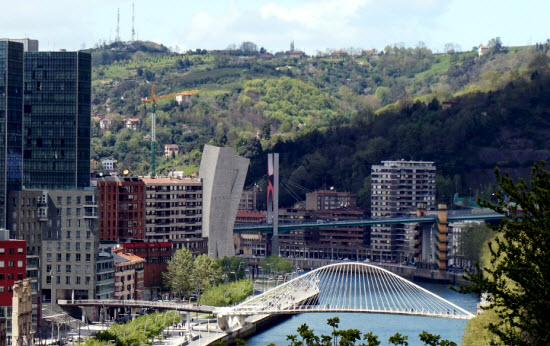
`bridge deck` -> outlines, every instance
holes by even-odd
[[[148,308],[168,310],[186,311],[197,312],[212,313],[215,308],[214,306],[191,304],[187,304],[175,302],[156,301],[136,300],[97,300],[94,299],[90,300],[58,300],[58,305],[65,306],[97,306],[120,307],[125,307]]]

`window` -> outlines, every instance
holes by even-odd
[[[91,260],[91,254],[86,254],[86,262],[90,262]]]
[[[0,268],[3,268],[5,265],[4,261],[0,261]]]
[[[91,281],[91,278],[90,277],[86,277],[85,279],[85,283],[86,285],[90,285]]]
[[[67,228],[71,227],[71,221],[72,220],[68,219],[66,221],[66,226]]]
[[[4,248],[0,248],[0,255],[4,255],[5,253],[5,249]]]
[[[78,253],[74,256],[76,256],[76,261],[79,262],[81,261],[81,254]]]
[[[61,276],[57,276],[56,279],[56,284],[61,284]]]
[[[66,232],[67,236],[66,238],[69,239],[71,239],[71,231],[70,230]]]
[[[77,205],[81,205],[81,198],[82,197],[78,196],[76,198],[76,203]]]
[[[90,242],[86,242],[85,247],[85,248],[87,251],[91,250],[91,244]]]
[[[23,248],[18,248],[18,253],[21,254],[23,253]]]
[[[86,239],[90,239],[91,237],[91,231],[87,231],[86,234]]]
[[[57,262],[61,262],[62,258],[61,256],[63,255],[59,253],[57,255],[56,253],[56,258]]]
[[[81,266],[79,265],[75,265],[75,271],[78,275],[81,271]]]
[[[47,276],[46,278],[46,282],[47,284],[51,284],[51,276]]]
[[[81,237],[81,232],[80,231],[76,231],[76,239],[80,239]]]
[[[23,274],[22,273],[19,273],[17,274],[18,280],[23,280]]]
[[[71,268],[72,270],[71,266],[72,265],[66,265],[66,273],[71,273]]]
[[[59,196],[57,198],[57,204],[62,204],[62,198],[63,197]]]
[[[82,243],[78,242],[76,244],[76,250],[79,251],[81,250],[81,244]]]
[[[66,199],[66,203],[67,205],[71,205],[72,204],[72,200],[71,196],[67,196]]]
[[[66,211],[66,216],[71,216],[72,212],[72,209],[71,208],[67,208]]]
[[[8,261],[8,267],[14,267],[14,261]]]
[[[66,242],[66,250],[69,251],[71,250],[71,243],[70,242]]]
[[[91,273],[91,270],[90,265],[86,265],[85,267],[85,271],[87,274]]]
[[[47,242],[47,249],[48,251],[52,251],[52,243],[51,242]]]
[[[23,261],[18,261],[17,264],[17,266],[21,268],[22,266],[23,268]]]
[[[61,273],[61,265],[59,264],[56,265],[57,273]]]
[[[57,241],[56,246],[57,251],[61,251],[61,242],[58,242]]]
[[[4,286],[0,286],[0,293],[4,293]]]
[[[50,264],[49,263],[46,267],[46,272],[49,273],[50,273],[52,269],[52,265]]]
[[[47,262],[51,262],[52,260],[52,253],[47,253]]]
[[[76,278],[76,284],[79,285],[81,284],[81,278],[82,277],[78,276]]]
[[[81,208],[76,208],[76,216],[81,216]]]
[[[66,260],[64,261],[69,262],[71,261],[71,255],[72,254],[68,253],[66,255]]]
[[[66,276],[66,284],[69,285],[71,284],[71,277],[70,276]]]

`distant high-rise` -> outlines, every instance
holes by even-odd
[[[23,73],[24,47],[22,43],[5,40],[0,40],[0,228],[5,228],[7,198],[9,191],[16,191],[21,189],[22,185],[22,146],[23,124]]]
[[[90,143],[91,125],[90,121],[91,101],[91,56],[88,52],[27,52],[24,59],[25,74],[23,160],[23,186],[27,189],[72,189],[90,186]]]
[[[436,168],[433,162],[415,161],[383,161],[381,165],[373,165],[371,169],[371,210],[373,218],[400,216],[408,215],[417,208],[418,203],[423,203],[424,207],[429,209],[435,207],[435,176]],[[394,224],[390,225],[376,225],[372,227],[371,236],[371,248],[373,257],[383,260],[410,260],[409,242],[407,238],[407,228],[402,224]]]

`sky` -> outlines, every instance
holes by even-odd
[[[116,38],[117,10],[120,9],[120,37],[123,42],[131,40],[132,16],[132,4],[135,3],[135,23],[136,39],[154,41],[181,52],[191,49],[224,49],[230,45],[250,41],[270,52],[287,51],[294,40],[296,50],[302,50],[311,55],[329,50],[355,48],[367,49],[374,48],[381,50],[387,45],[402,44],[412,48],[422,42],[434,52],[441,52],[447,42],[457,45],[463,50],[471,50],[473,46],[487,43],[491,38],[500,37],[504,46],[522,46],[546,41],[550,36],[548,17],[550,10],[550,0],[293,0],[205,0],[201,1],[171,0],[152,1],[148,0],[0,0],[0,38],[30,38],[39,40],[40,50],[75,50],[93,47],[102,41],[108,43]]]

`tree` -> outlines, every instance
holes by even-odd
[[[502,49],[502,42],[500,37],[495,37],[497,38],[492,38],[488,43],[488,45],[491,49],[493,53],[497,53],[501,51]]]
[[[190,251],[185,248],[183,248],[176,251],[173,256],[168,262],[167,271],[163,275],[165,286],[170,288],[172,292],[180,296],[190,296],[194,290],[191,279],[192,279],[194,265],[193,264],[193,257]]]
[[[257,46],[255,43],[247,41],[241,43],[240,49],[243,53],[248,54],[256,54],[258,50]]]
[[[487,201],[480,204],[488,207],[504,216],[499,225],[492,228],[499,233],[489,244],[490,263],[476,273],[467,273],[467,278],[470,282],[469,286],[460,288],[462,292],[487,292],[490,304],[486,309],[493,309],[501,319],[497,323],[489,323],[488,329],[500,338],[503,343],[509,345],[550,345],[550,320],[547,315],[550,310],[550,302],[548,290],[550,286],[550,227],[550,172],[544,168],[544,162],[533,164],[530,184],[520,178],[517,183],[506,173],[502,176],[498,167],[494,170],[501,190],[496,192],[497,202],[493,204]]]
[[[279,273],[279,274],[291,272],[292,268],[292,262],[284,258],[273,255],[265,258],[259,263],[264,270],[264,272],[273,273]]]
[[[207,254],[202,254],[196,258],[193,264],[193,273],[191,279],[193,282],[199,296],[206,289],[210,287],[221,280],[221,270],[216,260],[211,258]]]
[[[396,345],[408,346],[408,336],[401,335],[400,333],[397,333],[390,337],[388,341],[393,344]]]

